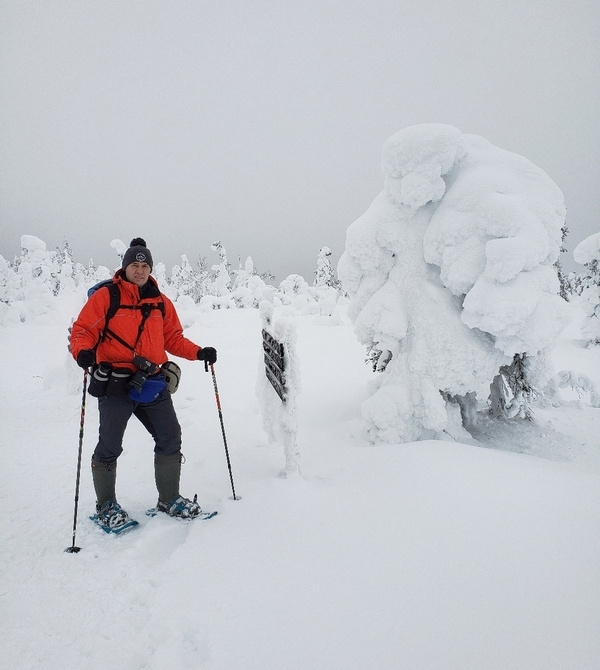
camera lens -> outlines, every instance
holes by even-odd
[[[108,379],[111,371],[111,367],[103,363],[94,371],[93,376],[98,382],[106,382]]]
[[[129,382],[129,386],[139,393],[142,389],[142,387],[145,382],[147,378],[147,374],[145,374],[142,370],[138,370],[133,376]]]

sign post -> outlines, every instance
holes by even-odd
[[[291,320],[282,318],[273,323],[273,305],[264,300],[260,306],[263,326],[262,331],[262,355],[264,366],[264,371],[259,380],[258,389],[264,428],[269,438],[269,443],[283,446],[286,464],[282,476],[286,477],[293,473],[300,473],[299,456],[297,445],[297,409],[296,398],[299,388],[298,362],[295,349],[296,337],[295,323]]]

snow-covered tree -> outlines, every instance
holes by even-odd
[[[383,147],[384,189],[364,215],[348,228],[345,251],[338,266],[338,274],[351,298],[349,310],[359,340],[365,344],[382,372],[377,379],[375,392],[362,408],[373,441],[395,442],[429,438],[450,430],[457,404],[463,417],[473,417],[475,402],[488,399],[491,385],[503,369],[506,381],[516,378],[509,370],[518,360],[520,389],[515,387],[504,397],[506,415],[523,414],[524,389],[545,383],[544,350],[552,344],[566,321],[566,305],[558,296],[559,284],[554,264],[558,259],[565,216],[564,200],[559,189],[545,173],[523,157],[495,147],[482,137],[461,134],[456,128],[441,123],[410,127],[392,136]],[[524,372],[536,378],[524,379]]]
[[[217,241],[212,244],[211,249],[218,252],[219,256],[219,264],[212,267],[215,275],[213,290],[213,294],[220,297],[227,296],[231,291],[232,285],[230,273],[230,264],[228,263],[226,250],[221,241]]]
[[[12,264],[0,255],[0,323],[4,322],[5,317],[8,313],[10,309],[10,305],[18,298],[20,282],[17,272],[13,269]]]
[[[119,259],[119,265],[121,264],[125,253],[128,247],[122,240],[118,239],[113,239],[109,245],[115,250]]]
[[[341,287],[341,283],[337,277],[331,262],[332,253],[328,246],[323,246],[318,253],[317,266],[315,273],[314,287],[330,287],[340,291]]]
[[[560,258],[560,256],[555,263],[554,266],[556,270],[559,281],[559,295],[566,301],[568,301],[571,290],[569,279],[567,275],[565,275]],[[562,238],[562,242],[560,250],[560,253],[566,253],[565,241],[568,234],[568,229],[565,224],[561,230]]]
[[[574,250],[574,260],[585,267],[585,272],[577,277],[577,291],[581,296],[582,303],[587,317],[582,325],[582,333],[590,343],[600,344],[600,232],[590,236],[582,241]]]
[[[177,296],[177,292],[172,286],[167,276],[167,270],[165,265],[162,261],[154,264],[154,266],[152,274],[156,280],[161,291],[171,299],[176,300]]]
[[[66,239],[65,238],[62,248],[57,248],[57,259],[58,267],[57,280],[55,295],[57,295],[60,291],[71,290],[76,286],[75,265],[73,259],[73,253]]]
[[[277,288],[269,284],[275,277],[269,272],[258,273],[251,258],[247,258],[243,266],[240,259],[238,269],[232,270],[221,242],[215,242],[211,248],[219,253],[219,263],[209,267],[207,259],[201,256],[193,266],[184,253],[180,265],[173,266],[169,277],[164,263],[156,262],[152,273],[164,293],[189,315],[188,323],[193,323],[194,305],[200,305],[201,310],[241,308],[256,308],[264,300],[287,307],[289,312],[331,315],[336,311],[338,291],[329,286],[309,286],[300,275],[291,275]],[[11,262],[0,256],[0,322],[23,321],[30,317],[45,314],[51,306],[42,307],[39,298],[33,310],[24,307],[26,295],[32,284],[43,284],[41,293],[49,293],[55,297],[60,293],[75,293],[83,299],[85,290],[102,280],[110,279],[115,273],[104,266],[97,266],[91,258],[87,266],[75,261],[68,241],[54,251],[47,251],[45,242],[31,235],[24,235],[22,239],[23,253]],[[119,239],[113,239],[110,244],[118,257],[114,267],[121,267],[123,256],[128,247]]]

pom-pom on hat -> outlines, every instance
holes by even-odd
[[[131,242],[129,247],[123,257],[122,268],[124,271],[126,267],[132,263],[137,262],[144,262],[150,265],[151,269],[153,266],[152,254],[146,246],[146,241],[142,238],[134,238]]]

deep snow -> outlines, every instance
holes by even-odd
[[[217,376],[236,490],[243,499],[233,502],[211,379],[200,363],[180,361],[185,376],[174,399],[184,432],[183,494],[198,492],[201,505],[220,512],[214,520],[184,525],[168,518],[147,518],[142,512],[155,502],[150,437],[132,420],[119,464],[118,488],[121,504],[140,521],[139,529],[120,537],[106,536],[86,519],[95,503],[88,466],[97,431],[96,401],[88,396],[77,538],[80,554],[63,553],[71,541],[82,375],[66,353],[66,328],[78,305],[64,298],[45,321],[0,327],[0,353],[4,366],[0,436],[3,450],[1,536],[1,668],[26,668],[266,670],[467,669],[596,669],[600,660],[600,409],[589,406],[589,398],[561,390],[561,406],[535,406],[535,422],[485,422],[472,444],[432,441],[371,447],[365,439],[361,411],[372,375],[349,323],[318,316],[295,317],[301,382],[297,420],[301,475],[280,478],[285,454],[263,432],[256,392],[261,353],[259,310],[200,311],[186,334],[195,341],[218,348]],[[554,368],[581,370],[600,388],[600,348],[585,348],[577,333],[581,314],[572,307],[574,319],[553,356]]]

